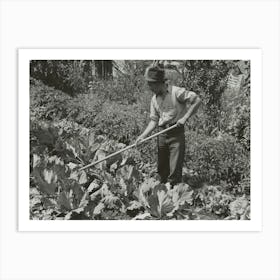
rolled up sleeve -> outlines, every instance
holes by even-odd
[[[176,96],[177,100],[181,103],[185,103],[187,102],[191,104],[194,102],[197,96],[197,94],[195,92],[186,90],[185,88],[178,88],[180,89],[176,90]]]

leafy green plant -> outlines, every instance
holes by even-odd
[[[234,137],[225,134],[218,137],[211,137],[204,135],[200,135],[194,132],[188,131],[186,134],[186,162],[189,169],[196,171],[204,181],[213,184],[218,184],[222,180],[235,185],[243,179],[245,175],[249,174],[250,167],[249,158],[246,150],[238,142]]]
[[[239,197],[232,201],[229,206],[230,210],[230,216],[226,218],[228,219],[235,219],[246,220],[250,220],[250,202],[246,197],[244,194],[242,197]]]
[[[32,137],[37,139],[32,143],[31,176],[31,218],[68,219],[193,219],[210,218],[205,213],[213,213],[218,217],[223,218],[230,215],[229,204],[234,200],[233,196],[217,187],[209,187],[195,191],[184,183],[171,187],[160,183],[146,173],[149,169],[143,166],[139,169],[131,159],[131,154],[127,153],[82,172],[77,171],[80,167],[121,148],[118,143],[101,136],[97,136],[86,129],[74,124],[58,123],[54,125],[42,124],[38,128],[38,123],[32,131]],[[79,142],[74,136],[77,132],[79,136]],[[204,210],[204,214],[200,215],[200,210]]]
[[[220,113],[221,109],[221,97],[224,90],[226,86],[227,77],[230,66],[230,61],[226,62],[221,60],[191,60],[185,62],[184,73],[184,78],[181,84],[188,89],[193,91],[200,95],[203,105],[203,109],[205,117],[199,121],[203,121],[204,130],[206,134],[210,135],[213,130],[218,127],[220,123],[219,118]]]
[[[196,190],[195,194],[194,195],[194,205],[201,210],[203,210],[207,213],[212,213],[221,218],[224,218],[230,215],[230,204],[234,199],[233,195],[229,194],[226,189],[220,186],[205,186],[200,189]]]
[[[31,102],[30,109],[30,116],[31,120],[42,120],[57,121],[65,119],[69,121],[71,120],[86,127],[91,128],[94,124],[94,120],[96,116],[102,109],[102,100],[96,96],[92,95],[81,94],[75,97],[71,97],[63,92],[52,88],[45,85],[43,83],[33,79],[31,79],[30,96]]]
[[[146,210],[150,215],[145,215],[145,219],[149,218],[164,219],[180,218],[184,217],[184,218],[188,219],[189,217],[184,211],[188,210],[188,206],[192,204],[193,200],[192,196],[193,192],[187,184],[180,184],[175,186],[171,189],[164,184],[160,184],[159,182],[151,178],[146,180],[141,184],[139,188],[138,197],[139,201]],[[141,215],[134,218],[140,220],[143,214],[140,214]]]
[[[31,163],[31,185],[36,186],[42,195],[47,207],[51,206],[58,213],[66,218],[90,218],[99,219],[106,215],[106,211],[115,211],[116,213],[125,205],[124,202],[129,203],[128,197],[132,196],[133,191],[141,177],[141,175],[134,166],[129,165],[129,152],[120,157],[113,158],[96,167],[91,169],[86,173],[85,171],[79,172],[78,169],[82,166],[103,157],[114,150],[120,148],[118,143],[93,134],[87,129],[79,127],[79,125],[68,126],[64,123],[60,123],[53,125],[43,122],[40,126],[37,122],[36,125],[32,126],[31,137],[33,139],[31,151],[32,156]],[[74,137],[79,133],[79,141]],[[73,127],[77,129],[71,131]]]
[[[96,117],[94,121],[95,122],[94,127],[96,133],[101,133],[106,135],[110,138],[126,144],[130,143],[134,139],[141,133],[147,124],[147,119],[146,115],[142,112],[141,108],[137,105],[129,107],[128,106],[112,102],[107,102],[103,104],[103,110]]]
[[[77,94],[82,92],[86,92],[87,88],[87,80],[89,75],[91,75],[91,70],[88,66],[88,61],[68,60],[31,60],[30,63],[30,76],[35,79],[38,79],[42,81],[47,85],[55,87],[57,89],[62,90],[73,96]]]

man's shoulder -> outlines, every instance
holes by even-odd
[[[195,92],[188,90],[184,87],[172,86],[172,94],[173,98],[175,98],[180,102],[178,103],[192,102],[193,99],[197,96]]]
[[[190,95],[196,95],[196,93],[191,90],[188,90],[184,87],[172,86],[172,93],[174,93],[178,95],[182,94],[182,93]]]
[[[172,93],[179,93],[187,91],[186,90],[186,88],[182,87],[180,87],[172,85],[171,88]]]

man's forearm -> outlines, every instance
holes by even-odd
[[[143,132],[141,136],[144,138],[145,138],[156,128],[157,124],[155,121],[151,120],[148,125],[144,132]]]
[[[183,118],[184,120],[185,123],[193,114],[195,114],[199,107],[201,103],[201,99],[198,97],[197,96],[195,103],[191,105],[189,109],[186,114],[185,114]]]

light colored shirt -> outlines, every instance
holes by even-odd
[[[152,97],[150,109],[150,119],[158,123],[159,126],[163,126],[167,124],[174,124],[181,118],[185,115],[188,110],[189,106],[193,103],[197,95],[194,92],[186,90],[185,88],[173,86],[168,86],[168,91],[166,95],[155,95]]]

